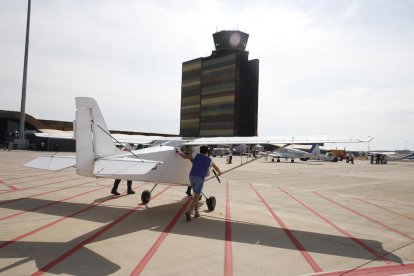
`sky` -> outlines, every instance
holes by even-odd
[[[183,61],[209,56],[214,49],[212,34],[222,30],[239,30],[250,34],[247,46],[249,59],[260,59],[258,131],[259,136],[327,135],[360,138],[374,137],[371,143],[343,145],[350,149],[414,149],[414,0],[262,0],[250,1],[198,0],[164,0],[32,0],[27,88],[26,113],[40,119],[73,121],[75,112],[75,96],[95,97],[99,104],[109,129],[178,134],[180,125],[181,71]],[[20,111],[21,99],[27,6],[27,0],[0,0],[0,110]]]

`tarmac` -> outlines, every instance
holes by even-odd
[[[140,195],[144,189],[152,189],[153,184],[134,181],[135,195],[126,195],[126,181],[121,181],[120,188],[121,196],[109,195],[113,180],[79,177],[73,168],[55,172],[25,168],[23,164],[48,152],[16,151],[0,151],[0,275],[245,275],[414,275],[414,162],[390,162],[384,165],[371,164],[366,160],[355,160],[354,165],[344,161],[336,163],[315,161],[279,162],[267,162],[262,158],[236,168],[247,161],[246,157],[233,156],[233,164],[226,164],[226,158],[214,157],[214,162],[224,171],[234,168],[221,176],[221,184],[214,178],[207,181],[204,187],[205,196],[215,196],[217,201],[215,211],[209,212],[204,199],[200,201],[201,218],[185,221],[184,211],[191,197],[187,197],[183,186],[158,185],[152,193],[152,199],[146,206],[141,204]],[[59,155],[73,155],[74,153],[59,153]]]

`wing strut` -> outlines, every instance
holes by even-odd
[[[121,143],[114,137],[100,126],[100,125],[97,124],[98,128],[100,128],[103,132],[109,136],[124,148],[138,159],[141,160],[143,159],[140,158],[129,149],[126,147]],[[143,160],[142,162],[144,162]]]
[[[242,166],[246,165],[255,161],[259,159],[263,158],[263,155],[262,155],[244,163],[236,166],[227,170],[222,172],[221,175],[222,175],[229,172]],[[213,173],[216,175],[210,177],[205,180],[206,181],[210,180],[211,179],[216,177],[218,179],[219,183],[221,183],[220,178],[219,180],[218,176],[214,170],[213,169]]]

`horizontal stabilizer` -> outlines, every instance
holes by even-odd
[[[110,176],[121,179],[125,176],[142,175],[147,173],[156,167],[157,165],[163,162],[149,160],[126,158],[105,158],[96,161],[94,168],[94,175],[97,177],[110,177]]]
[[[28,162],[28,163],[24,164],[24,166],[32,168],[41,169],[52,171],[57,171],[71,167],[75,166],[76,162],[76,157],[74,156],[55,156],[52,155],[48,156],[42,156]]]

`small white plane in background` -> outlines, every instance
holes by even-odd
[[[295,158],[298,158],[303,161],[306,161],[310,159],[319,159],[320,155],[320,151],[319,146],[318,144],[313,144],[311,149],[309,153],[305,151],[287,147],[283,147],[276,150],[269,154],[266,158],[271,157],[271,161],[274,162],[276,158],[276,162],[280,162],[280,158],[291,159],[292,164],[293,163]]]
[[[201,138],[190,141],[180,140],[175,140],[151,147],[126,152],[118,149],[115,145],[114,140],[120,145],[110,133],[97,103],[93,98],[80,97],[76,99],[76,118],[74,125],[76,144],[76,156],[68,156],[52,155],[39,157],[25,164],[28,167],[57,171],[74,166],[78,175],[89,177],[140,181],[154,183],[153,189],[142,191],[141,200],[145,204],[150,201],[151,193],[158,184],[172,184],[189,186],[188,176],[191,168],[191,162],[182,158],[176,153],[175,148],[184,145],[224,145],[247,144],[289,144],[293,142],[298,143],[353,143],[366,142],[370,140],[351,139],[309,138],[279,137],[223,137]],[[206,197],[207,206],[210,211],[214,210],[216,202],[215,196]]]
[[[369,151],[367,154],[368,157],[371,158],[371,162],[376,163],[385,164],[390,161],[407,160],[414,160],[414,152],[410,152],[409,154],[403,153],[396,151]]]

